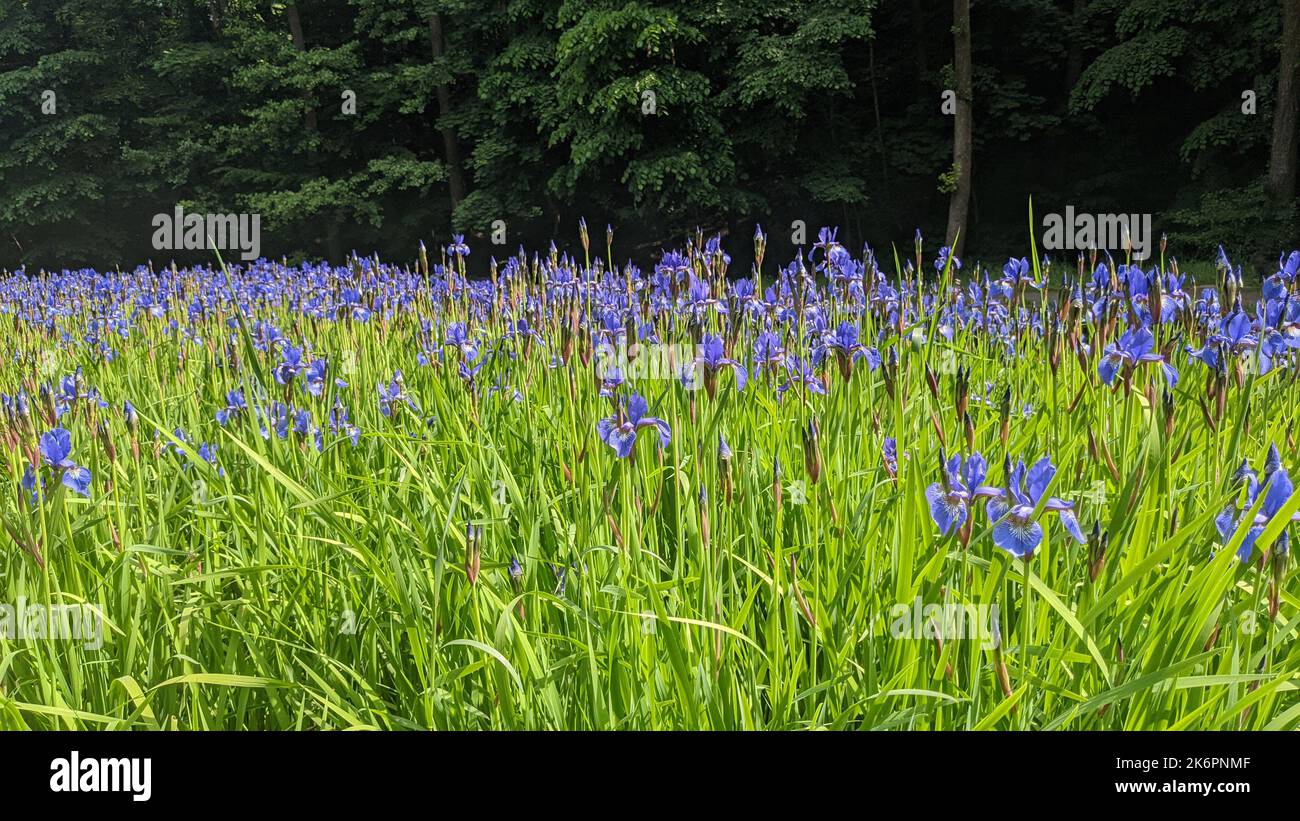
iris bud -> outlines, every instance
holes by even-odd
[[[822,466],[822,457],[820,449],[820,433],[818,424],[815,419],[810,419],[803,435],[805,466],[813,485],[819,481]]]
[[[733,490],[733,475],[732,471],[733,457],[733,452],[720,433],[717,459],[721,486],[724,498],[729,506],[732,502]]]

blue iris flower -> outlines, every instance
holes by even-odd
[[[704,368],[704,384],[710,396],[713,396],[716,388],[716,372],[724,367],[731,367],[735,375],[737,391],[743,391],[747,378],[747,372],[743,365],[737,361],[726,357],[723,340],[717,335],[705,334],[699,347],[695,364]]]
[[[614,416],[601,419],[597,424],[597,431],[600,439],[616,451],[618,458],[626,458],[631,455],[640,430],[649,427],[657,431],[661,448],[667,446],[671,440],[670,428],[664,420],[648,415],[649,409],[647,401],[640,394],[633,394]]]
[[[218,424],[225,426],[231,419],[240,415],[248,408],[242,389],[233,389],[227,393],[226,406],[216,412],[215,417]]]
[[[1265,462],[1265,480],[1261,483],[1256,472],[1252,470],[1248,462],[1243,462],[1233,478],[1246,489],[1244,506],[1239,510],[1234,503],[1228,504],[1215,519],[1215,524],[1224,544],[1228,543],[1248,512],[1258,500],[1262,492],[1264,498],[1237,552],[1238,561],[1245,562],[1250,561],[1257,539],[1294,493],[1294,485],[1287,472],[1281,465],[1280,455],[1275,446],[1271,445]],[[1285,554],[1289,551],[1289,534],[1284,529],[1275,544],[1278,553]],[[1300,522],[1300,510],[1291,516],[1291,522]]]
[[[322,395],[325,386],[327,366],[325,359],[316,359],[306,368],[306,390],[313,396],[318,397]]]
[[[953,269],[959,270],[963,267],[960,259],[955,256],[951,256],[951,250],[949,246],[945,246],[940,248],[934,264],[936,271],[942,272],[948,262],[950,255],[951,257]]]
[[[303,353],[302,349],[291,345],[286,345],[282,352],[282,361],[276,367],[273,373],[274,377],[279,384],[284,385],[291,383],[295,376],[306,368],[302,360]]]
[[[851,375],[852,367],[857,361],[865,359],[869,370],[873,371],[879,368],[882,362],[879,352],[874,348],[863,346],[860,342],[860,328],[854,323],[845,321],[838,324],[834,332],[825,334],[822,341],[815,354],[816,359],[819,363],[828,353],[835,353],[842,376],[847,380]]]
[[[939,527],[941,535],[947,535],[961,527],[967,519],[969,505],[980,498],[998,497],[1004,494],[1001,489],[983,484],[987,474],[987,462],[979,452],[974,452],[966,459],[959,455],[951,456],[941,473],[942,481],[931,485],[925,490],[932,518]]]
[[[40,438],[39,449],[44,463],[50,466],[59,477],[62,484],[80,495],[89,497],[89,487],[92,477],[90,471],[72,461],[70,457],[72,448],[70,432],[60,426],[44,434]]]
[[[1035,513],[1056,472],[1048,457],[1043,457],[1026,472],[1023,462],[1019,462],[1008,476],[1008,487],[989,500],[987,510],[990,521],[994,523],[993,540],[996,545],[1017,558],[1029,561],[1045,536],[1043,527],[1035,518]],[[1046,497],[1042,509],[1056,513],[1069,535],[1082,545],[1086,541],[1073,510],[1073,503],[1054,497]]]
[[[1117,375],[1130,374],[1138,364],[1159,363],[1166,379],[1171,387],[1176,386],[1179,378],[1177,370],[1167,363],[1162,355],[1154,353],[1154,336],[1148,328],[1141,327],[1127,330],[1117,342],[1107,346],[1098,367],[1098,374],[1106,385],[1112,385]]]
[[[403,403],[418,413],[418,409],[407,394],[402,374],[399,369],[387,385],[381,382],[377,386],[380,411],[383,416],[390,417],[399,403]]]

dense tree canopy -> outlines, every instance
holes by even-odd
[[[708,3],[628,0],[6,0],[0,7],[0,266],[131,265],[173,255],[152,248],[150,218],[180,205],[198,211],[261,213],[265,254],[339,259],[350,250],[409,258],[422,238],[434,246],[463,231],[489,256],[494,225],[505,229],[501,258],[522,244],[571,240],[578,217],[616,228],[620,253],[640,259],[698,229],[747,237],[760,222],[779,251],[793,221],[838,225],[850,245],[908,242],[915,227],[941,242],[958,176],[944,90],[955,88],[953,4],[928,0],[714,0]],[[1183,256],[1209,258],[1220,241],[1242,259],[1273,255],[1295,236],[1295,99],[1278,104],[1278,88],[1295,97],[1294,50],[1282,48],[1286,15],[1298,15],[1296,0],[971,0],[973,168],[966,230],[966,254],[1003,256],[1028,244],[1028,198],[1037,208],[1152,214]]]

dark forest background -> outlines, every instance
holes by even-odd
[[[456,232],[468,234],[474,266],[551,241],[574,247],[578,217],[585,216],[601,249],[606,222],[616,229],[616,258],[646,261],[699,230],[728,233],[731,253],[744,253],[757,221],[771,234],[769,257],[786,261],[791,221],[837,226],[846,246],[909,246],[918,227],[933,247],[963,224],[967,255],[993,262],[1028,252],[1030,195],[1036,211],[1149,212],[1181,258],[1209,260],[1220,242],[1235,260],[1267,267],[1296,240],[1296,65],[1300,58],[1300,0],[713,0],[677,3],[643,0],[329,0],[0,0],[0,266],[129,266],[174,255],[153,250],[151,218],[180,204],[193,211],[261,213],[263,255],[340,260],[351,250],[410,260],[422,238],[434,249]],[[488,242],[496,219],[507,226],[503,248]]]

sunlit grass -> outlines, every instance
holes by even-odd
[[[107,619],[102,650],[75,642],[0,638],[0,726],[11,728],[207,729],[438,728],[1287,729],[1300,722],[1295,578],[1284,576],[1276,619],[1268,611],[1269,569],[1238,562],[1213,527],[1243,458],[1258,466],[1273,443],[1294,466],[1295,367],[1239,377],[1219,413],[1201,408],[1209,373],[1171,344],[1182,378],[1166,405],[1159,369],[1138,369],[1130,389],[1109,390],[1068,348],[1053,369],[1044,342],[1028,331],[1016,358],[973,330],[944,339],[927,311],[898,331],[867,311],[862,332],[887,363],[875,372],[859,362],[847,381],[829,359],[826,396],[796,388],[777,396],[786,372],[756,372],[742,393],[724,368],[714,397],[668,378],[631,383],[673,432],[666,449],[647,433],[624,460],[596,437],[597,420],[613,413],[580,338],[568,363],[554,368],[571,315],[554,307],[538,327],[547,343],[501,338],[509,299],[471,303],[463,287],[450,297],[421,288],[406,307],[362,321],[309,319],[280,294],[239,318],[221,299],[191,320],[184,307],[215,279],[181,274],[167,319],[138,315],[126,339],[103,333],[117,356],[108,362],[84,341],[91,299],[79,292],[51,330],[15,320],[0,342],[0,386],[32,396],[31,424],[6,426],[9,489],[0,512],[10,536],[0,555],[0,602],[93,602]],[[977,507],[968,546],[937,533],[924,492],[937,477],[941,452],[982,451],[998,484],[1003,461],[1051,456],[1058,469],[1051,493],[1074,502],[1085,532],[1097,525],[1110,541],[1094,581],[1095,556],[1045,519],[1046,541],[1027,565],[992,544],[990,519]],[[107,405],[80,398],[57,423],[73,432],[73,456],[94,474],[89,500],[53,482],[37,506],[17,484],[45,429],[37,386],[79,369]],[[998,606],[1001,644],[890,635],[891,608],[920,601]],[[213,417],[233,388],[308,409],[323,438],[262,436],[253,412],[220,426]],[[272,379],[279,352],[255,349],[259,320],[329,363],[322,397]],[[441,343],[447,322],[467,320],[481,347],[493,350],[470,392],[456,369],[463,354]],[[412,404],[381,416],[376,387],[400,370]],[[443,319],[433,339],[444,360],[423,366],[420,319]],[[327,423],[336,396],[361,432],[357,446]],[[957,368],[970,369],[969,431],[955,413]],[[810,474],[803,432],[814,418],[820,427],[818,482]],[[747,363],[755,329],[734,330],[734,353]],[[480,565],[472,563],[467,526],[482,526]],[[886,436],[897,440],[897,473],[882,458]],[[858,315],[832,302],[829,326]],[[198,456],[199,443],[216,445],[216,468]],[[721,435],[734,451],[729,467],[716,458]],[[1189,330],[1181,324],[1159,330],[1162,344]],[[139,412],[134,432],[121,411],[125,399]],[[664,342],[689,338],[662,326]]]

